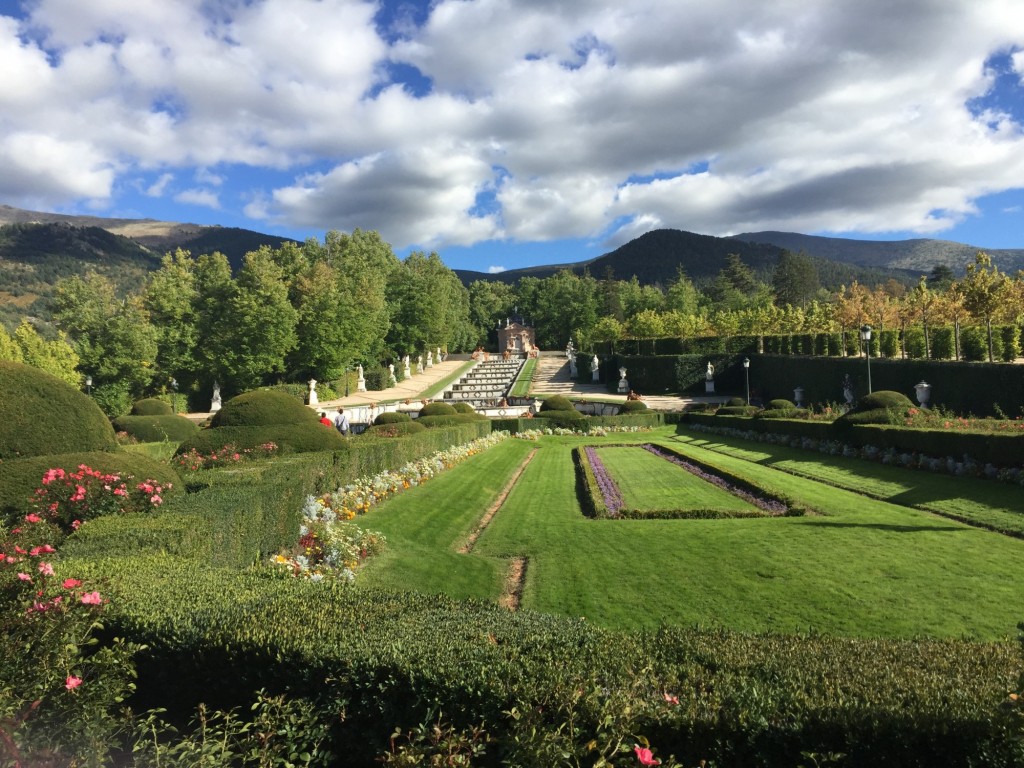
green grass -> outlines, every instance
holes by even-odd
[[[678,466],[639,447],[612,446],[600,448],[597,452],[600,459],[621,490],[625,506],[629,509],[648,511],[687,509],[722,509],[757,512],[757,508],[740,498],[707,482]]]
[[[724,455],[728,455],[894,503],[918,508],[1013,535],[1024,536],[1024,490],[1015,485],[987,480],[905,469],[856,458],[824,456],[809,451],[720,436],[711,437],[696,433],[682,433],[677,439]]]
[[[174,454],[179,444],[178,442],[163,441],[157,442],[130,444],[122,446],[125,451],[138,454],[142,454],[158,461],[170,461]]]
[[[517,378],[510,390],[510,396],[515,397],[524,397],[528,396],[532,383],[537,364],[537,358],[528,358]]]
[[[437,382],[417,395],[415,399],[430,399],[439,395],[449,386],[460,379],[476,362],[471,360],[467,361],[447,377]]]
[[[588,520],[583,516],[576,497],[571,448],[582,440],[560,436],[530,444],[508,441],[380,507],[360,522],[389,536],[389,552],[366,568],[363,584],[494,599],[499,593],[505,558],[524,556],[529,560],[522,607],[585,618],[611,628],[653,628],[662,624],[716,626],[747,632],[818,632],[851,636],[929,636],[989,639],[1013,637],[1021,617],[1019,596],[1024,593],[1024,542],[794,475],[742,457],[716,452],[715,463],[734,473],[776,489],[827,514],[818,517],[708,520]],[[470,555],[460,555],[455,550],[534,444],[539,450]],[[637,442],[660,442],[698,458],[707,452],[688,437],[676,438],[668,428],[636,437]],[[584,441],[596,444],[625,441],[618,435]]]

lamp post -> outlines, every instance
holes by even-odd
[[[349,386],[350,388],[349,379],[349,367],[350,366],[346,365],[345,370],[345,393],[346,399],[349,395]]]
[[[872,327],[866,324],[860,328],[860,339],[864,342],[867,364],[867,372],[868,394],[872,393],[872,389],[870,365],[870,344],[872,332]]]
[[[749,374],[750,362],[749,358],[744,358],[743,362],[743,366],[745,371],[746,387],[746,403],[748,407],[750,404],[750,397]]]
[[[87,389],[87,394],[91,396],[92,378],[91,375],[86,377],[85,382]]]
[[[172,402],[172,413],[176,414],[176,396],[178,385],[178,383],[175,378],[171,377],[170,384],[172,392],[171,396]]]

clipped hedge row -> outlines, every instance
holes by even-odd
[[[152,479],[163,485],[173,484],[177,489],[182,487],[181,479],[175,470],[166,464],[137,453],[123,452],[92,451],[0,461],[0,518],[19,516],[31,511],[30,498],[40,485],[42,477],[48,469],[60,467],[69,472],[77,471],[79,465],[85,464],[94,469],[106,473],[115,473],[122,476],[131,475],[138,481]],[[163,494],[169,498],[173,492]]]
[[[600,630],[581,620],[502,610],[491,604],[458,603],[440,596],[384,593],[198,567],[194,561],[158,554],[103,559],[80,554],[65,565],[81,577],[105,580],[112,602],[107,633],[147,644],[139,659],[137,707],[162,706],[179,715],[201,700],[215,707],[247,706],[256,690],[310,697],[331,727],[335,764],[370,766],[387,750],[392,732],[434,722],[439,712],[458,731],[483,723],[491,740],[473,765],[551,765],[552,749],[586,763],[589,740],[643,734],[663,757],[672,753],[686,766],[710,759],[715,765],[760,768],[806,763],[806,753],[844,753],[846,766],[1015,765],[1024,757],[1022,746],[993,714],[1020,671],[1019,651],[1014,643],[975,643],[964,641],[849,639],[820,636],[753,635],[681,628],[630,634]],[[664,694],[678,695],[679,704],[666,701]]]
[[[172,415],[133,415],[119,417],[113,420],[113,426],[116,431],[125,432],[141,442],[181,442],[193,436],[199,431],[198,426],[188,419],[182,416]]]

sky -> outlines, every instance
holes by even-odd
[[[720,236],[767,229],[863,239],[941,238],[987,248],[1024,248],[1024,19],[1019,0],[617,0],[0,0],[0,203],[32,210],[235,226],[304,240],[333,230],[376,229],[401,257],[413,250],[436,251],[451,268],[490,271],[595,258],[652,229],[669,228]]]

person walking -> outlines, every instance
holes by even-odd
[[[334,420],[334,427],[344,436],[348,436],[350,428],[350,424],[349,419],[343,408],[339,408],[338,412]]]
[[[333,427],[333,421],[328,417],[326,412],[321,412],[319,421],[322,424],[329,427]]]

